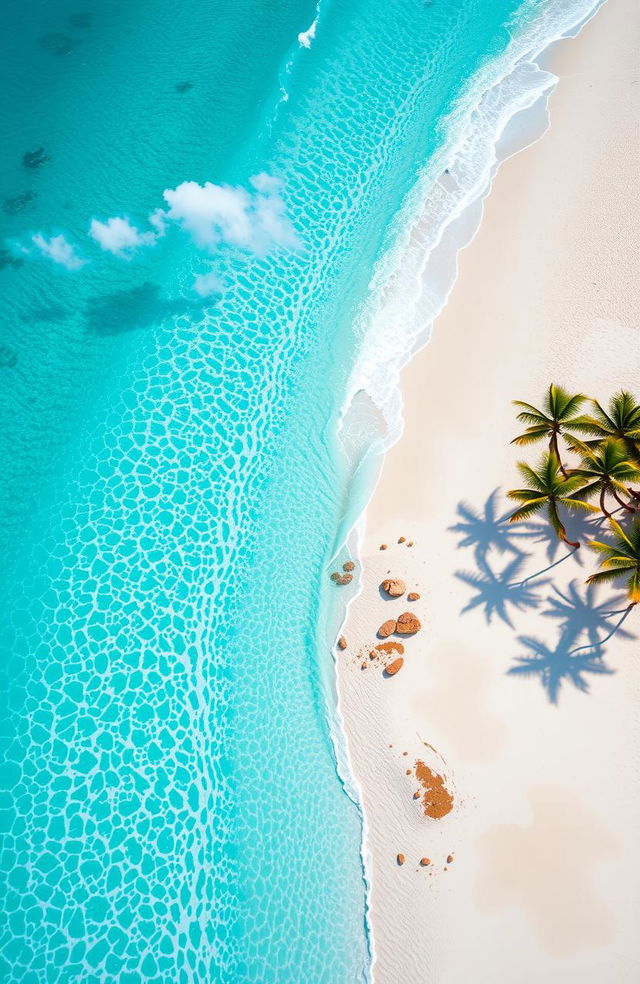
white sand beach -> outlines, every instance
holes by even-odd
[[[513,537],[513,529],[494,522],[510,508],[501,491],[518,485],[517,459],[537,460],[538,450],[510,446],[518,428],[511,399],[539,404],[550,381],[604,400],[624,386],[640,397],[639,170],[640,68],[635,50],[640,32],[640,8],[631,0],[610,0],[576,38],[556,44],[543,64],[561,78],[550,102],[551,128],[536,144],[506,162],[497,174],[477,237],[460,255],[458,281],[428,345],[404,371],[405,433],[388,455],[367,515],[362,557],[364,583],[344,629],[348,649],[338,655],[339,686],[350,757],[363,797],[372,888],[375,984],[602,984],[628,984],[640,980],[640,605],[598,659],[581,662],[577,688],[569,675],[568,651],[590,640],[582,625],[603,629],[590,603],[581,613],[585,577],[597,568],[595,555],[586,547],[541,578],[505,594],[504,583],[521,581],[567,551],[547,538]],[[424,627],[405,640],[404,667],[389,679],[369,656],[379,624],[409,609]],[[425,817],[414,768],[417,760],[446,775],[455,798],[453,810],[441,819]],[[384,599],[377,587],[386,576],[398,576],[422,597],[416,602]],[[594,603],[624,607],[619,591],[601,588]],[[519,656],[537,660],[530,676],[509,675]],[[500,539],[506,552],[482,545],[487,537]]]

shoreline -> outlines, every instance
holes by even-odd
[[[376,420],[371,429],[378,432],[361,466],[369,471],[368,494],[364,504],[351,524],[343,522],[342,531],[348,528],[347,536],[336,537],[336,558],[342,552],[339,543],[344,542],[349,556],[356,558],[358,569],[362,570],[362,557],[367,515],[389,451],[402,437],[404,426],[403,396],[400,374],[416,355],[429,346],[435,321],[443,311],[459,277],[459,254],[472,243],[481,228],[485,204],[502,164],[544,138],[551,124],[549,102],[561,77],[542,67],[556,45],[575,38],[609,0],[596,0],[585,5],[588,9],[537,47],[509,59],[508,48],[497,60],[497,64],[510,63],[511,69],[480,91],[480,96],[471,102],[470,118],[491,91],[504,85],[522,66],[533,69],[537,81],[522,104],[505,102],[499,124],[492,134],[484,134],[488,156],[481,171],[482,179],[470,191],[461,208],[444,217],[437,231],[437,243],[461,223],[461,235],[447,246],[452,269],[441,298],[432,308],[427,322],[401,350],[403,354],[394,366],[384,361],[378,367],[386,373],[391,367],[392,383],[386,397],[393,410],[372,401],[376,385],[363,379],[362,356],[357,359],[341,415],[343,430],[350,410],[362,393],[371,400],[371,416],[383,416],[386,434],[382,436],[380,423]],[[367,984],[373,984],[376,959],[375,938],[371,926],[373,880],[371,854],[368,845],[369,834],[362,790],[349,755],[347,726],[344,720],[338,680],[329,686],[325,706],[338,777],[346,793],[358,810],[362,826],[361,857],[365,897],[365,921],[366,943],[371,959],[366,978]],[[384,271],[393,255],[402,252],[401,242],[420,220],[421,204],[428,196],[430,163],[419,177],[397,221],[396,244],[388,249],[373,274],[372,281],[378,281],[378,291],[384,296]],[[347,600],[334,638],[338,637],[348,623],[350,610],[357,602],[363,587],[361,577],[355,591]],[[455,157],[471,124],[468,120],[450,147],[442,149],[435,159]],[[416,280],[419,296],[428,281],[429,253]],[[368,336],[362,344],[361,352],[366,354],[374,345]],[[368,335],[375,335],[375,314]],[[384,302],[379,302],[383,308],[376,317],[383,322]],[[339,677],[338,664],[332,663],[332,672]],[[486,65],[483,71],[487,77],[494,65]]]
[[[364,588],[359,588],[359,594],[348,602],[344,631],[349,637],[353,631],[354,624],[357,632],[362,632],[362,610],[365,603],[363,592],[367,591],[368,571],[372,561],[372,527],[380,528],[389,526],[388,508],[389,504],[389,488],[385,488],[385,474],[394,466],[391,457],[399,458],[411,475],[412,468],[411,459],[396,453],[393,448],[379,463],[382,474],[367,506],[366,517],[362,517],[353,527],[350,544],[359,539],[360,553],[364,561]],[[368,823],[369,813],[365,803],[363,815],[363,836],[364,840],[363,859],[365,871],[369,888],[367,899],[367,910],[375,922],[376,914],[376,850],[371,851],[371,828],[375,828],[375,819]],[[347,736],[347,742],[351,745],[355,739],[354,721],[349,719],[353,711],[352,701],[349,696],[345,697],[345,687],[352,686],[352,681],[347,678],[341,656],[337,654],[336,660],[338,666],[340,697],[337,713]],[[566,39],[551,41],[538,56],[543,65],[550,61],[552,65],[560,67],[563,60],[562,47]],[[357,754],[354,759],[349,755],[351,767],[355,772],[357,784],[361,797],[371,795],[372,777],[362,779],[362,760]],[[374,929],[370,941],[374,959],[372,974],[377,984],[384,984],[388,980],[390,984],[393,978],[384,976],[385,970],[380,971],[377,941],[378,934]],[[502,167],[504,162],[512,159],[519,152],[511,150],[503,160],[495,162],[489,185],[481,199],[483,211],[486,203],[492,201],[494,195],[489,196],[496,170]],[[562,89],[563,71],[558,71],[552,89],[548,94],[553,100],[557,92]],[[522,147],[529,153],[532,146],[539,146],[540,137],[546,133],[546,127],[532,142],[529,138]],[[470,240],[469,252],[473,247],[473,241],[484,229],[485,222],[477,226]],[[511,473],[496,473],[497,477],[507,482],[511,477]],[[458,281],[454,290],[454,296],[459,295],[464,286]],[[514,393],[510,396],[519,396],[524,399],[533,398],[532,394]],[[424,351],[416,357],[423,360],[429,357],[429,351]],[[405,434],[398,444],[399,450],[406,442],[409,436]],[[415,373],[415,358],[411,366],[406,370]],[[404,534],[407,530],[398,528],[395,535]],[[561,81],[560,90],[555,89],[559,76]],[[447,316],[447,311],[441,309],[441,318]],[[408,982],[413,980],[412,976],[402,977]],[[417,552],[410,558],[413,566]],[[564,56],[564,62],[572,56],[568,54]],[[406,973],[408,969],[404,965],[401,973]],[[414,501],[411,505],[415,513],[416,504]],[[592,19],[590,15],[584,23],[588,23]],[[606,398],[606,394],[594,394]],[[359,526],[363,532],[358,536]],[[608,3],[604,9],[614,5]],[[572,43],[572,39],[567,41],[568,46]],[[500,180],[497,185],[499,196]],[[385,560],[392,554],[390,550]],[[454,975],[451,980],[459,980]],[[502,413],[508,415],[506,408]],[[599,18],[596,22],[596,30],[599,22]],[[580,39],[575,44],[581,45]],[[466,257],[466,250],[461,256]],[[386,505],[378,505],[386,501]],[[411,412],[408,406],[407,413]],[[421,566],[426,567],[426,562]]]

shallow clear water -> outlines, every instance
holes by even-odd
[[[272,1],[110,4],[83,11],[59,3],[14,5],[3,87],[2,235],[12,241],[39,230],[69,234],[93,261],[76,272],[8,251],[2,271],[4,306],[0,354],[3,473],[0,478],[3,579],[2,664],[7,706],[3,735],[7,758],[0,804],[4,890],[3,970],[8,982],[227,982],[340,984],[365,980],[369,961],[359,816],[337,775],[327,716],[328,643],[342,596],[327,578],[354,471],[336,440],[339,413],[361,339],[352,328],[392,222],[425,162],[447,135],[442,121],[475,72],[504,49],[518,0],[329,0],[321,6],[316,36],[307,50],[295,41],[316,17],[315,3]],[[193,275],[209,269],[202,252],[176,230],[129,262],[100,253],[85,237],[90,218],[126,214],[142,225],[168,189],[187,179],[247,186],[260,171],[278,176],[300,247],[255,255],[220,244],[212,259],[225,287],[220,297],[201,299],[192,291]],[[24,168],[21,155],[42,145],[50,159],[35,169]]]

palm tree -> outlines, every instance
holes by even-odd
[[[506,495],[524,504],[510,516],[510,523],[526,519],[541,510],[546,509],[548,518],[558,537],[570,546],[576,549],[580,546],[579,542],[569,541],[566,530],[559,517],[558,507],[562,505],[565,509],[598,512],[597,507],[579,498],[587,481],[580,475],[565,477],[561,474],[559,461],[554,453],[545,453],[536,471],[524,462],[519,462],[517,467],[525,481],[529,483],[529,488],[511,490]]]
[[[578,453],[582,460],[581,466],[572,473],[582,475],[589,484],[582,491],[582,495],[599,494],[600,510],[609,518],[611,514],[606,507],[606,496],[611,495],[620,507],[631,513],[635,512],[634,508],[620,497],[620,493],[626,496],[629,492],[627,483],[640,480],[640,468],[627,458],[627,450],[623,441],[609,437],[594,448],[574,438],[572,438],[572,449]]]
[[[587,442],[592,447],[604,439],[611,438],[621,440],[625,446],[627,458],[640,466],[640,407],[628,391],[621,391],[612,397],[609,404],[608,412],[595,400],[590,401],[593,408],[593,414],[582,415],[572,421],[572,429],[593,436],[595,440]]]
[[[627,579],[626,586],[630,601],[629,610],[640,601],[640,519],[636,518],[626,532],[618,522],[610,517],[609,522],[614,534],[613,542],[591,541],[588,546],[601,554],[600,565],[603,569],[588,578],[586,584],[598,584],[611,582],[623,577]]]
[[[587,398],[581,394],[571,395],[560,387],[550,384],[542,410],[522,401],[513,401],[514,405],[524,409],[516,416],[518,420],[529,425],[524,433],[513,439],[512,444],[527,445],[548,438],[549,442],[549,450],[558,460],[560,469],[563,475],[567,474],[561,462],[558,437],[568,425],[572,427],[575,415]]]

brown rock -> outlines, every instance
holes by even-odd
[[[416,791],[413,795],[413,799],[415,800],[420,799],[421,795],[420,791]]]
[[[450,854],[447,857],[447,864],[449,864],[453,863],[454,859],[454,855]]]
[[[401,866],[404,864],[406,859],[404,854],[398,852],[396,860],[398,865]]]
[[[381,544],[379,549],[381,550],[385,550],[388,549],[388,545],[385,543],[383,544]]]
[[[398,538],[398,543],[404,543],[406,539],[404,536],[402,536]]]
[[[412,774],[412,770],[411,769],[407,769],[405,773],[406,775],[410,775]]]
[[[353,571],[355,568],[355,563],[352,561],[348,561],[343,564],[343,571],[348,572]]]
[[[392,619],[386,621],[382,624],[378,630],[377,634],[379,638],[386,638],[392,634],[396,631],[396,621]]]
[[[337,646],[340,650],[344,651],[347,647],[347,642],[345,637],[341,635],[338,640],[337,642]]]
[[[412,602],[416,601],[420,599],[420,594],[415,592],[412,592],[407,595],[407,599]]]
[[[424,867],[428,866],[431,862],[429,857],[424,857],[420,859],[420,865]]]
[[[361,665],[361,670],[366,670],[367,666],[367,664],[363,662]]]
[[[414,634],[421,629],[421,624],[416,615],[410,612],[405,612],[398,617],[396,624],[396,632],[400,634]]]
[[[334,572],[331,576],[331,578],[336,584],[341,585],[346,585],[352,582],[353,576],[351,573],[341,574],[338,572]]]
[[[404,664],[404,660],[402,657],[398,657],[385,668],[385,674],[388,676],[393,676],[397,674],[401,669]]]
[[[406,584],[402,579],[396,578],[392,578],[383,580],[380,586],[383,591],[390,597],[399,597],[405,593],[406,589]]]
[[[414,546],[413,541],[408,541],[406,546],[410,548]]]

